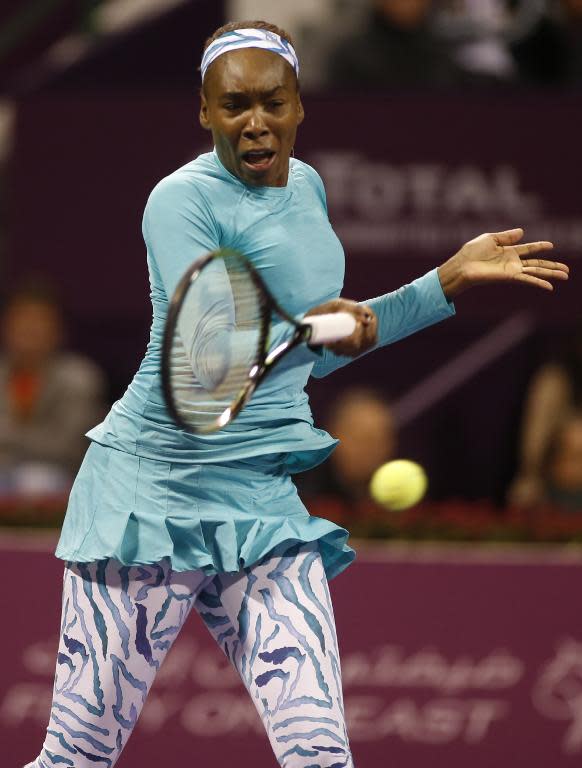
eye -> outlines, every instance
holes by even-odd
[[[230,103],[225,103],[223,106],[224,109],[230,112],[232,112],[236,111],[240,109],[240,105],[234,103],[228,102]]]
[[[274,99],[276,100],[270,100],[268,103],[269,108],[273,109],[277,109],[283,106],[284,106],[285,102],[284,101],[279,99]]]

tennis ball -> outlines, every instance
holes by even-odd
[[[418,464],[409,460],[400,459],[388,462],[379,467],[374,473],[370,482],[370,493],[373,499],[380,504],[394,511],[404,510],[418,503],[426,493],[428,482],[427,476],[423,468]]]

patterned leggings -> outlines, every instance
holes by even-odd
[[[69,564],[65,570],[60,644],[50,721],[43,750],[29,768],[113,768],[136,723],[155,675],[193,606],[240,675],[262,719],[278,762],[286,768],[353,768],[344,721],[340,671],[334,621],[326,578],[316,544],[296,546],[236,574],[205,576],[201,571],[174,572],[165,560],[153,566],[124,566],[115,560]]]

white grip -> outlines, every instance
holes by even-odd
[[[325,314],[310,316],[303,319],[303,324],[311,326],[311,336],[309,340],[309,345],[315,345],[329,343],[339,340],[351,335],[355,330],[357,325],[356,320],[350,313],[343,312]]]

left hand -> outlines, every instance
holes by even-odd
[[[465,244],[459,252],[438,268],[439,277],[446,297],[450,299],[470,287],[481,284],[496,282],[517,282],[548,290],[553,290],[552,280],[568,280],[569,269],[566,264],[533,256],[539,253],[553,249],[553,244],[547,241],[519,244],[524,232],[520,228],[502,232],[481,235]]]

